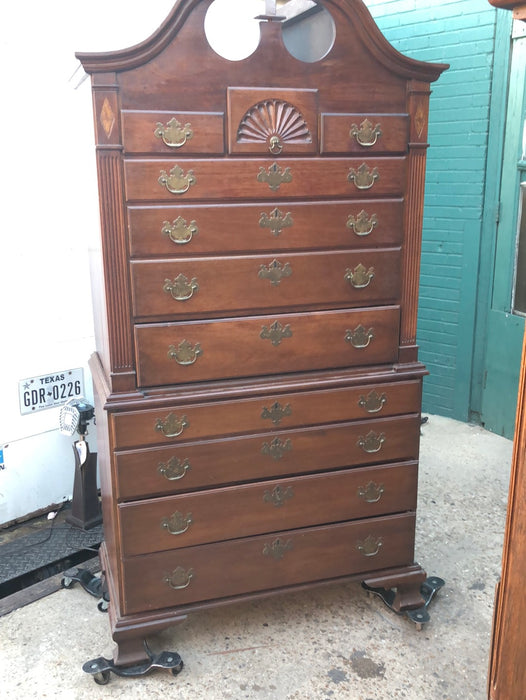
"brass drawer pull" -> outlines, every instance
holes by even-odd
[[[177,510],[168,518],[164,518],[161,522],[161,528],[166,529],[172,535],[180,535],[185,533],[189,528],[192,523],[192,515],[190,512],[185,516]]]
[[[190,242],[194,236],[198,234],[198,227],[196,221],[194,220],[187,224],[186,220],[179,216],[171,223],[168,221],[164,221],[161,230],[162,235],[168,236],[171,241],[176,244],[183,245]]]
[[[189,281],[187,277],[181,273],[172,281],[166,278],[163,287],[163,291],[171,295],[174,300],[179,301],[186,301],[192,297],[199,290],[199,286],[195,277]]]
[[[353,230],[357,236],[365,236],[370,235],[378,223],[377,215],[373,214],[370,216],[362,209],[357,216],[349,215],[346,226]]]
[[[293,488],[289,486],[284,488],[278,485],[271,492],[269,489],[265,490],[263,497],[263,501],[266,503],[270,503],[277,507],[281,507],[287,500],[291,499],[294,495]]]
[[[189,460],[186,458],[182,461],[173,455],[166,463],[162,462],[159,463],[157,471],[165,478],[170,481],[182,479],[191,467]]]
[[[290,183],[292,180],[292,174],[289,167],[287,167],[283,170],[277,162],[275,162],[266,169],[262,165],[257,176],[257,182],[268,184],[272,191],[277,191],[282,183]]]
[[[290,277],[292,273],[292,267],[288,262],[283,265],[278,260],[274,259],[269,265],[261,265],[258,274],[258,278],[263,279],[268,279],[274,287],[275,286],[279,285],[282,279]]]
[[[163,582],[170,586],[174,590],[183,590],[189,586],[194,576],[194,570],[190,568],[187,572],[182,567],[178,566],[171,574],[166,574],[163,580]]]
[[[372,454],[376,453],[380,451],[384,443],[386,438],[384,433],[377,434],[373,431],[371,431],[365,436],[367,437],[360,436],[356,444],[364,450],[362,451]]]
[[[374,338],[374,328],[365,329],[361,324],[353,330],[346,330],[345,341],[351,343],[351,345],[357,349],[362,349],[368,347],[370,343]]]
[[[367,270],[365,266],[361,263],[356,266],[354,270],[347,268],[344,277],[345,281],[348,281],[354,288],[358,289],[367,288],[375,276],[375,271],[374,267],[371,267]]]
[[[382,136],[381,124],[377,124],[374,126],[367,118],[363,121],[362,121],[359,127],[353,123],[349,134],[350,137],[354,137],[358,144],[364,147],[371,147],[375,145],[379,137]]]
[[[284,327],[276,320],[270,327],[266,326],[263,326],[260,334],[260,339],[270,339],[273,346],[279,346],[283,338],[290,338],[293,334],[289,323]]]
[[[203,354],[200,344],[198,343],[193,346],[190,342],[186,340],[181,341],[177,347],[173,345],[169,345],[168,357],[175,360],[180,366],[188,366],[194,364],[197,360],[199,356]]]
[[[269,214],[261,213],[259,221],[259,226],[262,228],[268,228],[275,237],[279,236],[283,229],[293,225],[293,220],[290,212],[283,214],[278,208],[274,208]]]
[[[276,560],[282,559],[285,553],[293,549],[293,545],[290,539],[285,541],[278,538],[270,544],[265,544],[262,552],[264,556],[269,556]]]
[[[262,445],[261,452],[262,454],[267,455],[271,457],[275,460],[279,460],[288,452],[292,449],[292,444],[290,438],[283,441],[279,438],[275,438],[270,444],[266,442]]]
[[[183,170],[179,165],[175,165],[170,171],[168,175],[165,170],[161,170],[158,180],[159,184],[165,187],[171,194],[185,194],[197,181],[192,169],[185,175]]]
[[[193,134],[190,123],[186,123],[184,126],[174,117],[167,122],[166,127],[162,122],[157,122],[154,134],[157,138],[161,138],[165,145],[172,148],[179,148],[185,144],[188,140],[192,138]]]
[[[347,177],[348,181],[354,183],[357,189],[362,190],[366,190],[371,189],[380,176],[377,166],[370,170],[366,163],[364,163],[356,170],[351,168]]]
[[[357,492],[359,497],[363,499],[366,503],[375,503],[379,502],[383,494],[385,489],[383,484],[377,484],[371,480],[365,487],[359,487]]]
[[[290,404],[286,404],[284,408],[279,402],[275,402],[270,409],[264,407],[261,414],[261,419],[270,419],[274,425],[279,425],[282,419],[287,416],[291,416],[292,410]]]
[[[161,419],[156,420],[155,430],[161,432],[167,438],[177,437],[182,434],[185,428],[189,427],[189,423],[186,416],[179,417],[172,413],[170,413],[165,420]]]
[[[380,412],[387,401],[387,397],[385,393],[382,393],[380,396],[375,390],[371,390],[367,396],[368,397],[360,396],[358,403],[360,407],[365,409],[367,413],[376,413]]]
[[[383,544],[383,541],[381,537],[376,538],[371,535],[369,535],[365,540],[361,541],[357,541],[356,545],[356,549],[360,552],[366,557],[372,557],[376,556],[379,552]]]

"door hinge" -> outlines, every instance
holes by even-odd
[[[496,208],[495,221],[497,225],[500,223],[501,206],[501,202],[499,201]]]

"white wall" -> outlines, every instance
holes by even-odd
[[[0,52],[2,103],[0,122],[2,138],[1,156],[2,230],[0,237],[1,284],[0,444],[4,449],[5,468],[0,471],[0,525],[71,497],[73,481],[72,439],[57,433],[58,408],[20,416],[18,386],[20,379],[84,366],[87,400],[93,401],[87,360],[95,348],[88,263],[89,243],[99,232],[99,219],[89,78],[75,89],[84,74],[74,56],[75,51],[103,51],[128,47],[148,37],[168,15],[174,0],[91,0],[85,3],[62,0],[3,1],[0,8]],[[217,18],[215,23],[218,35],[227,47],[231,42]],[[245,10],[249,4],[261,11],[261,0],[237,0]],[[87,436],[92,451],[96,450],[95,429]]]
[[[0,122],[2,138],[1,155],[2,229],[0,236],[1,286],[0,445],[4,446],[5,467],[0,473],[0,525],[71,497],[73,480],[72,440],[57,432],[58,408],[20,416],[17,381],[24,378],[84,366],[87,398],[92,401],[91,384],[86,362],[94,348],[88,261],[89,239],[98,234],[99,225],[90,86],[88,79],[75,91],[82,70],[72,77],[78,65],[74,55],[75,50],[101,50],[121,48],[141,41],[157,27],[171,9],[172,0],[157,0],[147,3],[136,0],[90,0],[89,4],[64,0],[3,2],[0,11],[1,40],[0,51],[2,103]],[[88,438],[92,450],[96,448],[93,428]]]

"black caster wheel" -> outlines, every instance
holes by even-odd
[[[97,605],[97,609],[101,612],[103,613],[107,613],[108,612],[109,604],[109,598],[105,595],[103,595],[103,596],[99,601]]]
[[[173,676],[177,676],[183,669],[184,664],[182,658],[179,663],[175,666],[171,668],[171,672]]]
[[[105,685],[109,683],[111,674],[109,670],[105,670],[105,671],[98,672],[94,674],[93,675],[93,679],[96,684],[101,685]]]

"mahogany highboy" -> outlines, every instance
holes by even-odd
[[[325,58],[310,64],[291,57],[283,43],[280,21],[262,18],[260,47],[248,59],[231,62],[215,54],[207,43],[203,24],[209,0],[180,0],[157,32],[137,47],[111,53],[78,55],[92,79],[103,242],[94,281],[98,348],[91,360],[95,389],[105,537],[101,561],[111,600],[109,611],[117,664],[128,665],[144,659],[144,636],[181,620],[196,609],[331,581],[364,580],[370,585],[397,589],[397,608],[418,607],[424,572],[413,560],[422,376],[415,340],[429,89],[446,65],[420,63],[399,54],[383,38],[361,0],[323,0],[337,27],[334,44]]]

